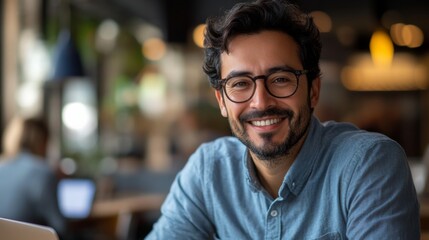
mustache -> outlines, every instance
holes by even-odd
[[[288,109],[272,108],[262,111],[254,111],[243,114],[239,117],[239,120],[243,122],[244,121],[249,121],[250,119],[267,117],[268,116],[274,116],[282,118],[292,118],[294,115],[293,111]]]

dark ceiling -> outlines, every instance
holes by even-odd
[[[213,1],[207,0],[72,0],[73,6],[87,13],[100,18],[111,18],[122,24],[126,24],[137,19],[145,21],[161,28],[169,41],[174,42],[185,42],[188,31],[197,25],[204,22],[207,16],[215,15],[229,8],[240,0],[217,0]]]
[[[146,21],[161,28],[166,36],[167,40],[173,42],[185,42],[188,32],[199,23],[203,23],[208,16],[218,15],[238,2],[243,2],[239,0],[70,0],[73,6],[86,13],[99,18],[113,18],[121,24],[125,24],[136,19]],[[426,39],[429,38],[429,1],[417,0],[363,0],[357,1],[347,0],[343,1],[329,0],[292,0],[308,12],[314,10],[322,10],[328,13],[333,20],[334,26],[343,25],[351,26],[361,32],[372,32],[379,23],[382,14],[388,10],[396,10],[398,13],[398,18],[404,22],[417,25],[423,29],[426,35]]]

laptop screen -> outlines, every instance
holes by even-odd
[[[95,195],[96,189],[95,183],[90,179],[76,179],[68,178],[66,179],[61,179],[58,185],[58,196],[59,206],[60,210],[65,217],[75,219],[87,218],[90,214]]]

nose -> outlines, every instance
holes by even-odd
[[[274,104],[274,97],[270,95],[265,87],[263,79],[259,79],[255,81],[256,87],[255,92],[253,96],[250,101],[250,107],[257,109],[263,110],[268,108]]]

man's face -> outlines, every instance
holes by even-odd
[[[269,94],[265,88],[263,79],[256,80],[256,89],[254,95],[249,101],[242,103],[231,102],[221,91],[216,91],[216,96],[223,116],[228,118],[233,133],[261,160],[271,160],[289,154],[294,148],[298,151],[307,132],[311,116],[311,109],[317,105],[320,86],[320,79],[315,79],[312,84],[310,94],[308,90],[308,85],[306,75],[300,75],[297,93],[287,98],[277,98]],[[228,46],[230,51],[221,54],[221,76],[223,80],[232,73],[243,72],[251,76],[266,75],[272,69],[281,67],[299,70],[303,69],[299,56],[299,47],[290,36],[284,33],[276,31],[263,31],[257,34],[245,35],[240,35],[232,39]]]

